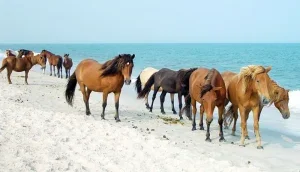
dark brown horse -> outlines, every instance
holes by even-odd
[[[66,78],[69,78],[70,76],[70,72],[71,68],[73,65],[72,59],[69,57],[69,54],[65,54],[64,57],[63,65],[65,69],[66,74]]]
[[[34,56],[21,58],[17,58],[13,56],[9,56],[9,57],[3,59],[2,63],[2,67],[0,68],[0,72],[2,72],[6,67],[7,71],[7,76],[9,84],[13,84],[12,83],[10,78],[12,71],[20,72],[25,71],[25,83],[28,84],[27,80],[29,71],[32,67],[33,66],[37,64],[41,65],[42,67],[46,66],[46,58],[40,55],[38,55]]]
[[[12,50],[6,50],[6,57],[13,56],[11,57],[16,57],[16,56],[13,52]]]
[[[180,119],[183,119],[181,111],[182,107],[182,96],[185,96],[189,93],[182,91],[181,81],[184,75],[197,69],[195,68],[187,69],[182,69],[178,71],[174,71],[166,68],[162,68],[157,72],[154,73],[149,79],[146,83],[143,89],[138,94],[138,98],[144,98],[151,89],[152,85],[154,85],[154,89],[151,106],[150,107],[150,112],[152,112],[153,106],[154,101],[156,97],[156,95],[159,89],[162,88],[162,92],[160,97],[161,111],[162,114],[165,114],[163,103],[164,103],[165,97],[167,93],[178,93],[179,111],[179,115]],[[189,115],[188,117],[190,119],[191,119]]]
[[[18,52],[18,56],[16,57],[21,58],[22,58],[23,54],[24,56],[25,57],[29,57],[29,58],[34,56],[34,53],[32,51],[23,49],[20,49]]]
[[[213,120],[213,112],[216,105],[218,108],[218,114],[219,116],[218,121],[220,129],[219,137],[220,136],[219,141],[225,141],[223,133],[223,116],[225,109],[226,89],[224,81],[220,73],[215,69],[210,70],[205,68],[199,68],[190,74],[186,75],[183,80],[183,84],[186,85],[184,88],[189,90],[189,94],[186,99],[192,99],[186,102],[191,102],[192,107],[193,119],[193,123],[192,130],[196,130],[196,124],[195,119],[197,109],[196,108],[196,102],[201,103],[200,110],[200,129],[203,128],[203,117],[204,111],[206,114],[206,122],[207,126],[206,141],[211,141],[210,136],[210,125]],[[190,104],[185,105],[190,107]],[[190,109],[185,107],[185,110]]]
[[[54,76],[56,76],[55,69],[56,66],[57,68],[57,72],[58,78],[61,77],[61,78],[63,77],[62,74],[62,66],[63,60],[61,56],[57,55],[54,54],[46,50],[42,50],[42,52],[40,54],[48,59],[50,68],[50,76],[52,76],[52,67],[53,65]]]
[[[135,55],[126,54],[122,54],[117,56],[113,59],[101,64],[96,61],[91,59],[87,59],[80,62],[76,68],[74,72],[69,79],[65,92],[65,97],[68,104],[72,106],[73,104],[73,98],[77,82],[79,85],[82,93],[86,108],[86,116],[91,114],[89,106],[89,99],[91,91],[98,92],[103,92],[103,102],[102,104],[103,110],[101,115],[102,119],[105,119],[105,109],[107,104],[107,100],[108,94],[113,92],[115,96],[115,106],[116,112],[115,119],[118,123],[120,121],[119,116],[119,100],[124,81],[127,86],[131,83],[131,77],[132,69],[134,65],[133,60]]]

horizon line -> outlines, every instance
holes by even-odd
[[[300,42],[57,42],[59,43],[53,42],[49,42],[41,43],[43,42],[29,43],[22,43],[18,42],[20,43],[0,43],[1,44],[299,44]]]

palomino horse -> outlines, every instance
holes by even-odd
[[[26,57],[30,57],[29,58],[34,56],[34,53],[32,51],[23,49],[20,49],[18,52],[18,56],[16,57],[21,58],[22,58],[22,56]]]
[[[196,102],[201,103],[200,110],[200,130],[203,130],[203,117],[204,111],[206,114],[206,120],[207,128],[206,137],[206,141],[211,141],[210,136],[210,125],[213,120],[213,112],[216,105],[218,108],[218,113],[219,117],[218,120],[220,133],[219,134],[220,138],[219,141],[225,141],[223,133],[223,116],[225,109],[226,89],[225,84],[220,73],[215,69],[199,68],[190,74],[186,75],[183,80],[183,84],[186,85],[185,89],[189,89],[189,94],[187,98],[192,100],[190,100],[192,107],[193,119],[193,123],[192,130],[196,130],[196,120],[195,122],[197,108],[196,107]],[[190,107],[190,104],[185,105]],[[185,107],[184,109],[190,109]]]
[[[11,57],[16,57],[15,53],[11,50],[6,50],[5,53],[6,53],[6,57],[13,56]]]
[[[275,81],[272,80],[272,84],[270,89],[272,90],[271,99],[275,106],[279,111],[284,119],[285,119],[289,118],[290,114],[288,103],[289,103],[289,96],[288,94],[289,90],[286,90],[278,85]],[[232,135],[235,135],[236,127],[236,123],[238,116],[238,114],[233,114],[233,106],[230,106],[229,110],[228,111],[229,113],[227,117],[227,120],[224,120],[224,128],[228,128],[228,126],[230,126],[234,118],[234,124],[232,130]],[[227,71],[221,74],[225,82],[226,88],[227,90],[228,88],[228,86],[231,80],[237,73]],[[250,138],[246,136],[246,138],[248,138],[249,139]]]
[[[46,50],[42,50],[42,52],[40,54],[48,59],[50,67],[50,76],[52,76],[52,67],[53,65],[54,76],[56,76],[55,71],[55,67],[57,67],[57,72],[58,78],[61,77],[61,78],[63,77],[62,74],[62,66],[63,60],[61,56],[57,55],[54,54]]]
[[[66,74],[66,78],[69,78],[70,76],[70,70],[73,65],[72,59],[69,57],[69,54],[65,54],[64,56],[63,65],[65,69]]]
[[[237,110],[239,110],[241,118],[241,127],[242,133],[240,143],[241,146],[245,146],[245,138],[248,137],[247,124],[247,120],[249,116],[250,111],[254,112],[253,113],[254,121],[254,129],[258,146],[256,147],[259,149],[263,148],[261,145],[261,139],[259,131],[259,117],[262,109],[264,105],[268,105],[272,101],[271,96],[271,90],[270,90],[272,82],[270,78],[267,73],[271,70],[271,67],[264,68],[263,66],[253,65],[248,65],[250,66],[243,67],[238,75],[235,75],[230,81],[227,92],[229,100],[232,104],[231,112],[234,113],[229,116],[235,115],[234,116],[237,120],[237,114],[238,114]],[[229,110],[226,116],[231,113]]]
[[[159,70],[156,69],[151,67],[148,67],[144,69],[137,78],[135,87],[138,94],[142,91],[142,85],[144,88],[145,84],[151,76],[152,75]],[[171,93],[170,95],[172,106],[173,115],[177,113],[174,107],[174,94]],[[145,96],[145,104],[147,109],[150,109],[149,102],[148,104],[148,99],[149,91]],[[152,85],[151,90],[154,90],[154,86],[153,87]],[[162,91],[162,88],[161,88],[157,91]]]
[[[91,59],[87,59],[80,62],[74,72],[70,77],[65,91],[65,97],[68,104],[72,106],[73,102],[73,98],[76,86],[78,81],[81,91],[83,95],[83,99],[85,103],[86,109],[86,116],[91,114],[89,107],[89,99],[91,91],[99,92],[103,92],[103,102],[102,104],[103,110],[101,115],[102,119],[105,119],[105,110],[107,103],[107,98],[109,93],[113,92],[115,96],[115,106],[116,112],[115,119],[118,123],[120,121],[119,116],[119,100],[122,88],[124,84],[129,85],[131,82],[131,77],[132,69],[134,65],[133,60],[135,55],[126,54],[122,54],[117,56],[113,59],[101,64],[96,61]]]
[[[178,71],[174,71],[166,68],[164,68],[156,72],[152,75],[151,76],[146,83],[145,86],[142,91],[138,94],[138,98],[144,98],[146,95],[150,90],[153,84],[154,84],[154,89],[151,106],[150,107],[150,112],[152,112],[153,107],[153,103],[156,97],[156,95],[160,87],[162,88],[162,92],[160,98],[161,109],[161,113],[165,114],[164,108],[163,105],[165,98],[166,93],[178,93],[179,111],[179,115],[180,119],[183,119],[181,110],[182,108],[182,95],[186,96],[188,93],[183,91],[182,88],[181,81],[184,75],[188,72],[190,72],[196,70],[196,68],[188,69],[182,69]],[[189,115],[188,117],[190,119],[191,119]]]
[[[37,64],[41,65],[42,67],[46,66],[46,58],[40,55],[37,55],[35,56],[21,58],[17,58],[13,56],[9,56],[9,57],[3,59],[2,63],[2,67],[0,68],[0,72],[2,72],[6,67],[7,71],[7,76],[9,84],[13,84],[12,83],[10,78],[12,71],[20,72],[25,71],[25,83],[28,84],[27,80],[29,71],[32,67],[33,66]]]

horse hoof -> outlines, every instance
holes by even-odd
[[[187,118],[191,121],[193,119],[190,117]]]
[[[249,140],[250,140],[250,137],[248,136],[244,137]]]
[[[104,120],[105,120],[104,116],[101,116],[101,119]]]
[[[183,120],[183,117],[180,117],[180,120]]]
[[[165,114],[167,114],[163,111],[160,113]]]
[[[150,109],[149,112],[152,112],[152,109]]]
[[[177,114],[177,112],[175,111],[173,111],[173,114]]]
[[[257,149],[263,149],[263,146],[257,146]]]
[[[245,147],[245,144],[241,144],[238,146],[242,147]]]
[[[192,127],[192,131],[196,130],[196,127]]]
[[[91,113],[92,112],[86,112],[86,114],[88,117]]]
[[[235,132],[232,132],[231,134],[232,136],[236,136]]]
[[[200,130],[204,130],[204,127],[202,126],[200,126]]]
[[[226,142],[225,138],[223,137],[222,136],[219,140],[219,142]]]
[[[210,138],[206,138],[206,140],[204,141],[211,142],[211,139]]]
[[[122,121],[118,118],[115,118],[116,122],[120,122]]]

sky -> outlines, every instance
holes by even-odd
[[[0,43],[291,43],[300,42],[300,0],[147,0],[49,0],[45,1],[41,0],[0,0]]]

